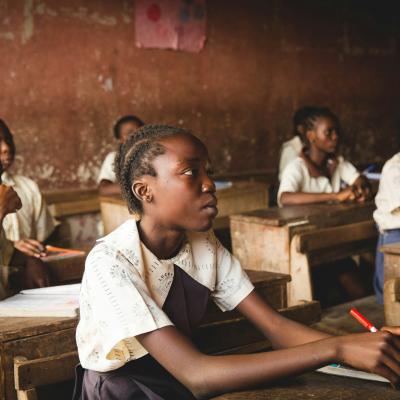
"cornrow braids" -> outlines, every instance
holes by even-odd
[[[338,117],[327,107],[313,107],[308,114],[304,119],[303,122],[305,130],[304,135],[304,141],[308,147],[309,145],[307,137],[307,132],[315,128],[315,124],[318,118],[325,117],[330,118],[334,121],[337,131],[340,132],[340,123]]]
[[[156,172],[152,164],[153,161],[157,156],[165,153],[165,147],[158,140],[179,134],[190,134],[190,132],[184,129],[166,125],[145,125],[136,131],[134,135],[130,135],[124,144],[121,144],[117,153],[114,163],[114,171],[121,188],[122,195],[127,202],[130,213],[141,213],[143,209],[140,200],[136,198],[132,191],[132,185],[135,179],[145,175],[156,176]]]
[[[293,134],[296,135],[300,136],[300,137],[304,142],[304,132],[300,132],[298,129],[299,125],[305,128],[305,120],[313,113],[314,113],[317,108],[318,107],[312,106],[304,106],[296,110],[293,116]]]

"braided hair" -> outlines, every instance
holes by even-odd
[[[144,175],[156,176],[157,175],[152,163],[156,157],[165,153],[166,149],[160,142],[161,139],[180,134],[190,134],[190,132],[184,129],[166,125],[145,125],[129,136],[125,143],[120,145],[114,164],[114,171],[121,187],[121,191],[131,213],[140,213],[143,211],[141,201],[132,193],[132,185],[134,180]]]
[[[10,130],[4,120],[0,119],[0,141],[3,141],[9,146],[12,159],[14,159],[16,151],[15,142],[14,144],[13,136]]]
[[[318,118],[324,117],[332,119],[338,134],[340,134],[340,123],[338,117],[327,107],[313,107],[303,121],[304,129],[305,127],[304,134],[304,142],[306,145],[306,147],[309,147],[309,144],[307,136],[307,132],[313,130],[316,122]]]
[[[305,122],[309,117],[309,116],[313,114],[317,108],[318,107],[312,106],[304,106],[296,110],[293,116],[293,134],[294,136],[298,135],[302,140],[304,143],[305,139],[304,136],[304,132],[299,131],[299,126],[301,126],[305,128]]]

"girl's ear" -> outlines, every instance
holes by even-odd
[[[151,189],[147,184],[146,182],[142,180],[138,180],[133,183],[131,189],[134,195],[139,201],[144,202],[151,202],[153,197],[152,196]]]
[[[315,132],[313,130],[309,130],[305,132],[308,143],[312,144],[315,140]]]

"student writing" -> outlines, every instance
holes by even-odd
[[[399,328],[390,328],[374,334],[367,333],[337,337],[330,336],[284,318],[261,300],[239,263],[216,239],[211,229],[217,213],[217,202],[206,148],[200,140],[183,129],[160,125],[147,125],[129,137],[117,156],[115,164],[118,179],[130,210],[141,213],[140,221],[129,220],[97,243],[87,258],[80,297],[81,315],[76,335],[80,361],[85,370],[80,373],[75,398],[88,399],[108,398],[129,399],[183,399],[206,398],[212,395],[267,383],[277,379],[317,368],[335,361],[381,374],[394,382],[398,381],[400,373]],[[223,311],[236,308],[259,328],[272,343],[277,351],[246,355],[211,356],[200,353],[189,339],[191,332],[200,324],[210,296]]]

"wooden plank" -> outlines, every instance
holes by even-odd
[[[51,190],[47,190],[43,191],[43,195],[48,205],[58,203],[70,202],[88,199],[98,197],[98,188],[87,188],[85,189],[69,189]]]
[[[66,353],[32,360],[26,360],[25,357],[14,357],[14,366],[15,388],[18,390],[26,390],[40,386],[51,384],[73,379],[75,366],[79,363],[79,359],[77,351],[74,351]]]
[[[375,224],[373,221],[365,221],[352,224],[316,230],[305,233],[303,233],[297,243],[297,251],[304,253],[339,245],[350,242],[353,242],[377,238],[377,232]]]
[[[50,211],[53,217],[60,218],[68,216],[75,215],[90,213],[99,212],[100,208],[100,203],[97,197],[90,198],[81,200],[56,203],[49,206]]]
[[[47,265],[50,271],[52,282],[59,284],[80,282],[83,275],[86,257],[86,254],[83,254],[56,260],[46,261],[46,265]]]
[[[400,255],[400,242],[396,242],[398,243],[389,244],[381,246],[380,249],[383,253],[388,254]]]

